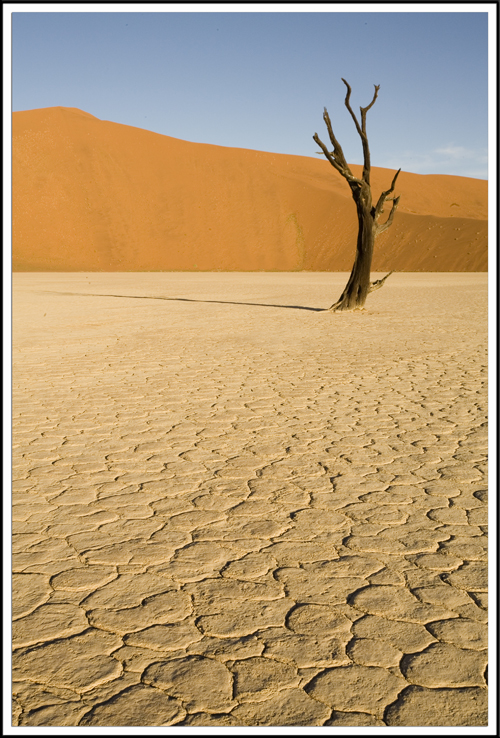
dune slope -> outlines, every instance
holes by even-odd
[[[108,271],[207,270],[240,271],[349,270],[353,262],[357,227],[355,206],[346,182],[325,160],[194,143],[99,119],[77,109],[57,107],[13,113],[13,271]],[[481,180],[441,175],[419,175],[402,172],[397,183],[401,201],[393,226],[377,240],[372,270],[421,271],[487,271],[487,183]],[[371,173],[374,197],[389,186],[394,171],[374,168]]]

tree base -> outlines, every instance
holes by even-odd
[[[359,295],[360,291],[358,288],[357,293],[351,288],[347,287],[340,299],[329,308],[326,310],[329,312],[354,311],[364,311],[365,309],[364,304],[368,295],[372,292],[382,287],[388,277],[392,274],[394,269],[381,279],[369,284],[368,293]],[[356,303],[356,299],[361,300],[361,303]]]
[[[351,312],[355,311],[362,312],[366,312],[366,308],[362,306],[353,306],[351,307],[347,305],[338,304],[334,304],[329,308],[324,311],[327,312],[347,312],[347,311]]]

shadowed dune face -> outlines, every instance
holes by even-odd
[[[188,142],[96,118],[77,109],[59,107],[13,113],[13,271],[255,271],[346,271],[352,267],[357,232],[356,211],[347,184],[325,160]],[[487,183],[481,180],[441,175],[419,175],[402,172],[397,182],[401,201],[392,227],[377,239],[372,268],[376,271],[487,271]],[[390,185],[394,171],[373,168],[372,185],[375,198]],[[353,165],[354,173],[360,174],[361,168]]]

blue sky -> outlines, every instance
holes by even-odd
[[[274,5],[276,12],[261,12],[270,6],[219,6],[222,12],[206,12],[211,6],[196,6],[205,12],[185,12],[190,6],[166,5],[31,5],[24,8],[43,12],[22,12],[24,4],[12,5],[12,101],[14,111],[56,106],[75,107],[104,119],[190,141],[320,158],[312,136],[316,131],[326,144],[329,138],[321,116],[326,105],[337,137],[349,162],[362,163],[361,143],[344,104],[343,76],[352,86],[352,103],[356,112],[372,100],[374,83],[380,85],[379,97],[368,114],[367,125],[373,165],[425,174],[446,174],[487,178],[488,94],[488,17],[485,5],[458,4],[425,6],[447,12],[418,12],[419,4],[368,6],[372,12],[337,12],[340,7],[351,9],[366,6],[326,4],[316,6]],[[401,6],[410,12],[392,12]]]

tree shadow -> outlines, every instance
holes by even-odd
[[[212,303],[217,304],[240,305],[257,306],[290,309],[297,309],[310,311],[321,312],[326,309],[321,308],[293,305],[285,305],[261,303],[212,300],[205,300],[189,298],[158,297],[150,296],[116,295],[112,294],[92,293],[65,292],[46,290],[40,290],[39,292],[64,295],[89,296],[97,296],[121,298],[132,299],[145,299],[171,301],[177,301],[201,303]]]

